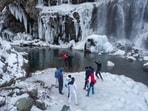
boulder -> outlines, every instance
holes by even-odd
[[[70,106],[66,105],[63,105],[62,110],[60,111],[70,111]]]
[[[46,110],[47,109],[45,105],[45,102],[41,101],[35,101],[35,106],[40,109],[42,110]]]
[[[38,89],[33,89],[30,91],[28,91],[29,96],[33,99],[35,99],[33,100],[37,99],[38,91]]]
[[[33,99],[29,97],[27,99],[26,97],[24,98],[19,99],[16,103],[17,111],[30,111],[34,103],[34,100]]]

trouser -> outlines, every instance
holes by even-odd
[[[100,75],[101,80],[103,80],[103,78],[100,71],[96,71],[96,73],[95,74],[98,79],[99,79],[99,77]],[[99,72],[99,76],[98,75]]]
[[[91,81],[90,86],[91,87],[89,87],[87,92],[87,96],[89,96],[90,91],[92,88],[92,94],[94,94],[94,85]]]
[[[59,83],[59,93],[62,93],[63,87],[63,81],[58,81]]]
[[[68,60],[64,60],[64,66],[66,66],[67,68],[68,64]]]
[[[87,86],[88,88],[88,82],[89,81],[85,80],[84,88],[85,90]]]
[[[70,88],[68,86],[68,99],[70,95]]]
[[[69,99],[68,102],[71,103],[72,99],[73,97],[74,99],[74,103],[77,104],[78,104],[77,95],[76,91],[70,91]]]
[[[72,66],[72,61],[70,60],[68,60],[68,68],[71,68]]]

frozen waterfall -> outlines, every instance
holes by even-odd
[[[148,0],[116,0],[118,1],[110,0],[95,0],[98,2],[88,3],[84,3],[75,5],[71,4],[71,0],[58,0],[58,5],[56,6],[45,7],[43,6],[39,8],[43,10],[41,10],[39,15],[38,22],[39,26],[38,28],[39,34],[39,38],[49,43],[54,43],[54,41],[62,40],[66,42],[71,41],[69,40],[74,39],[78,41],[84,40],[87,36],[89,36],[93,34],[105,35],[110,39],[114,38],[113,39],[121,41],[124,41],[124,43],[127,43],[126,41],[130,41],[129,43],[134,44],[135,46],[148,48],[147,42],[143,42],[148,40],[147,30],[148,24]],[[38,3],[41,4],[43,3],[43,0],[38,0]],[[74,28],[72,25],[68,26],[65,25],[67,24],[74,24]],[[61,4],[65,2],[69,4]],[[68,31],[66,28],[69,27]],[[95,12],[94,8],[96,8]]]

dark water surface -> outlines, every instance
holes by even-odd
[[[37,48],[32,48],[24,47],[26,48],[21,47],[17,47],[14,49],[17,49],[19,51],[25,51],[29,53],[28,60],[29,58],[29,65],[27,69],[29,73],[34,72],[38,70],[42,70],[48,68],[54,68],[58,66],[63,66],[63,62],[61,56],[61,52],[64,51],[65,51],[72,54],[73,56],[73,65],[72,69],[65,69],[65,71],[70,72],[75,72],[84,71],[85,66],[91,66],[95,68],[96,70],[96,64],[93,62],[96,60],[100,60],[102,63],[102,72],[108,72],[119,75],[124,75],[133,79],[136,81],[141,82],[148,86],[148,72],[146,72],[142,69],[143,63],[142,61],[135,61],[131,62],[127,61],[127,59],[117,56],[107,55],[101,55],[89,53],[85,54],[84,53],[83,51],[74,50],[66,49],[51,49],[47,47],[41,48],[35,47]],[[108,60],[113,62],[115,65],[113,68],[107,67],[107,62]]]

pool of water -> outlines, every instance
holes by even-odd
[[[61,52],[64,51],[69,53],[73,55],[73,66],[71,69],[65,68],[65,72],[75,72],[84,71],[85,66],[91,66],[95,68],[96,70],[96,64],[93,62],[96,60],[100,60],[102,63],[102,68],[101,72],[109,72],[114,74],[123,75],[124,75],[133,79],[136,81],[144,83],[146,85],[148,85],[148,72],[146,72],[142,69],[143,63],[143,61],[141,61],[137,60],[132,62],[126,61],[128,60],[124,58],[119,56],[107,55],[100,55],[92,53],[85,53],[82,51],[66,49],[52,49],[48,47],[41,48],[37,47],[33,48],[25,47],[16,47],[14,48],[18,51],[25,51],[29,53],[28,60],[29,58],[29,63],[27,68],[27,72],[30,73],[34,72],[38,70],[43,70],[43,69],[59,67],[63,66],[63,61],[61,57]],[[112,68],[107,66],[107,61],[111,61],[116,65],[113,67]]]

